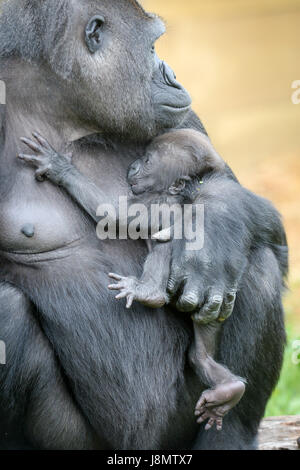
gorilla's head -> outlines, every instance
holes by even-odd
[[[164,23],[156,16],[146,13],[137,1],[133,0],[6,0],[0,22],[0,58],[19,58],[48,69],[55,79],[56,87],[61,88],[64,104],[84,125],[103,132],[128,138],[137,139],[150,137],[165,129],[177,127],[190,109],[191,101],[189,95],[177,81],[171,69],[157,57],[155,50],[155,42],[165,31]]]

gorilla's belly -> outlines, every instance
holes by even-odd
[[[2,205],[0,215],[0,225],[1,229],[0,244],[0,249],[4,251],[18,253],[40,253],[57,249],[71,243],[79,238],[84,233],[85,225],[81,217],[77,217],[71,205],[68,209],[64,204],[60,205],[43,199],[39,201],[25,201],[15,201]]]

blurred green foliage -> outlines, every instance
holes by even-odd
[[[296,350],[293,346],[295,340],[300,340],[300,335],[295,335],[293,326],[288,325],[287,329],[288,333],[288,339],[282,372],[279,382],[268,404],[266,412],[266,416],[295,415],[300,413],[300,348],[298,347],[299,352],[298,357],[299,361],[298,365],[293,362]]]

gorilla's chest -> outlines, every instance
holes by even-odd
[[[0,250],[11,252],[26,253],[38,253],[56,250],[84,237],[88,234],[96,233],[95,225],[87,215],[78,206],[65,191],[49,182],[39,183],[35,181],[33,169],[24,167],[18,171],[15,182],[9,194],[0,204]],[[115,206],[118,202],[118,198],[127,194],[128,188],[126,180],[127,162],[120,165],[116,155],[108,153],[103,155],[93,152],[74,156],[74,162],[80,171],[102,189]]]

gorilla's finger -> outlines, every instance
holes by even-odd
[[[178,301],[176,306],[179,311],[186,312],[192,312],[199,308],[200,303],[199,284],[197,281],[195,285],[194,279],[190,280],[190,279],[185,283],[183,291]]]
[[[40,145],[39,145],[30,139],[22,136],[20,140],[31,149],[37,153],[42,153],[42,149],[41,149]]]
[[[176,294],[179,289],[181,285],[183,280],[181,271],[178,266],[173,266],[171,269],[171,273],[169,279],[167,287],[167,292],[172,296]]]
[[[47,140],[43,137],[37,132],[33,132],[32,134],[35,139],[36,139],[38,143],[48,150],[53,150],[53,149]]]
[[[200,312],[194,315],[193,318],[194,321],[201,324],[207,324],[214,321],[218,319],[223,302],[223,295],[219,293],[213,293],[215,294],[211,294],[204,306],[200,311]]]
[[[228,319],[232,314],[235,305],[236,297],[236,291],[230,291],[225,297],[223,304],[223,305],[220,312],[219,321],[222,322]]]

